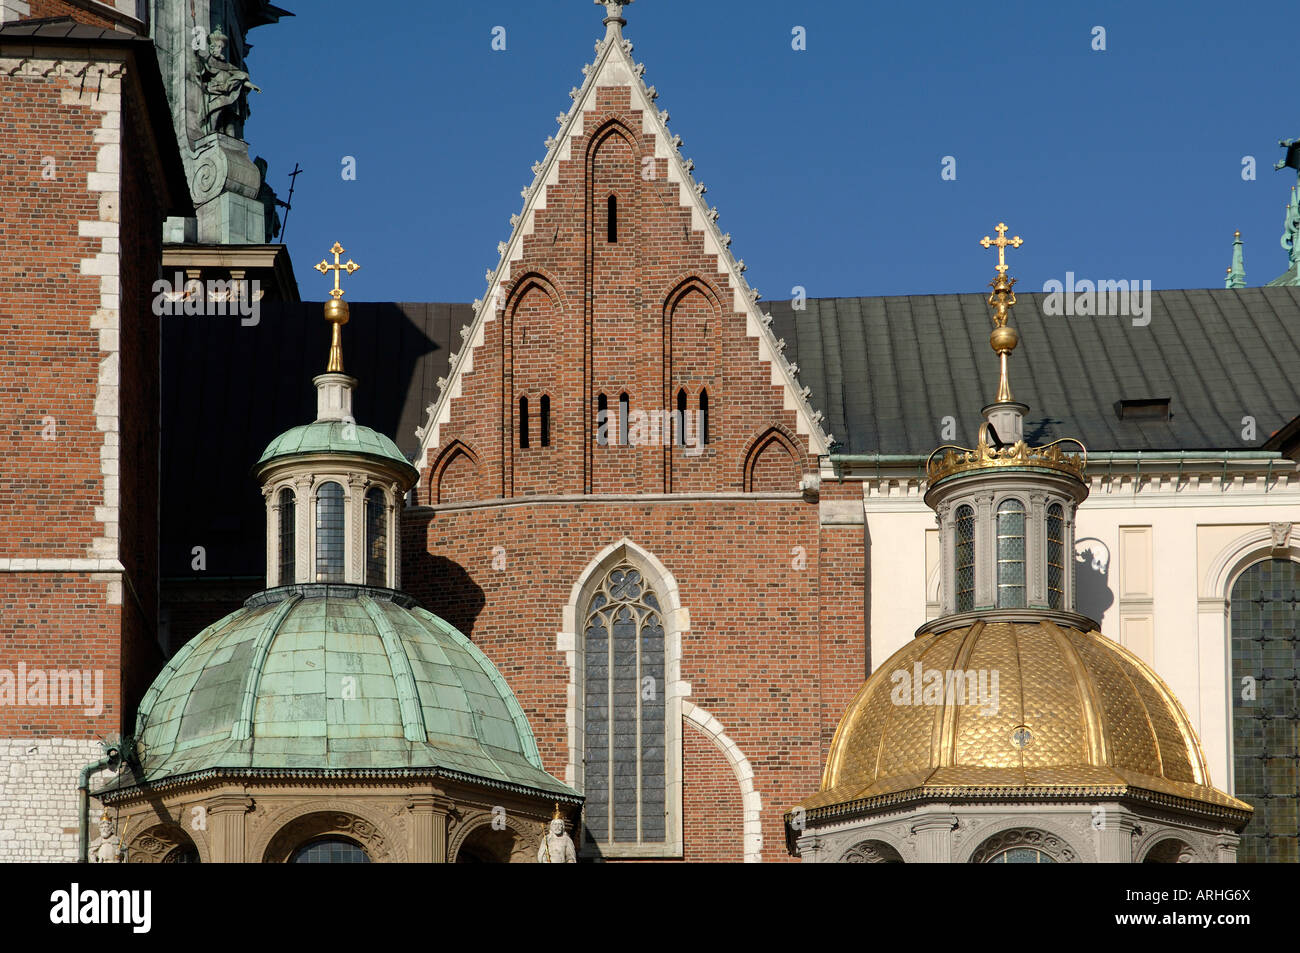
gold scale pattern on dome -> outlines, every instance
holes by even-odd
[[[1042,447],[1030,447],[1022,439],[1008,446],[995,446],[988,438],[988,423],[980,426],[977,448],[971,449],[954,445],[939,446],[926,461],[926,473],[931,483],[963,471],[1001,467],[1012,468],[1037,467],[1056,470],[1083,480],[1086,467],[1086,447],[1075,438],[1064,438]],[[989,285],[993,289],[988,299],[994,326],[990,336],[990,345],[1000,360],[1000,376],[995,404],[1012,404],[1014,400],[1009,382],[1008,359],[1019,343],[1018,332],[1008,322],[1017,300],[1013,289],[1016,279],[1007,275],[1006,248],[1020,248],[1024,242],[1020,236],[1006,238],[1007,226],[1000,222],[996,227],[997,239],[986,235],[979,242],[985,249],[996,247],[998,254],[997,275]],[[1079,452],[1067,451],[1066,445],[1075,445]]]

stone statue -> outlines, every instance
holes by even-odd
[[[92,842],[89,853],[89,860],[93,863],[120,863],[122,851],[119,838],[116,833],[114,821],[105,810],[101,817],[99,825],[100,836]]]
[[[539,863],[576,863],[577,859],[573,841],[566,832],[564,819],[556,803],[554,816],[539,846],[537,859]]]
[[[217,132],[237,138],[242,138],[243,122],[248,117],[247,90],[261,92],[260,88],[252,83],[248,73],[235,67],[226,57],[227,37],[218,26],[209,36],[207,53],[198,52],[200,62],[199,75],[205,94],[205,109],[202,126],[205,132]]]

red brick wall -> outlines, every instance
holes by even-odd
[[[684,860],[688,862],[709,862],[738,863],[744,860],[743,827],[743,802],[735,773],[727,759],[710,738],[688,724],[684,729],[683,744],[683,764]]]
[[[832,733],[865,668],[862,628],[860,528],[820,542],[817,505],[794,499],[784,501],[582,502],[407,511],[404,588],[476,641],[500,669],[527,712],[548,770],[562,778],[568,754],[565,714],[569,669],[555,642],[572,587],[599,552],[625,535],[658,557],[675,577],[692,625],[682,644],[682,678],[692,684],[691,700],[716,717],[752,764],[764,806],[764,858],[783,859],[782,812],[818,786],[825,755],[822,739]],[[741,833],[687,816],[687,851],[719,851]],[[824,547],[831,557],[834,610],[824,615],[820,561]],[[739,804],[740,790],[733,776],[728,784]]]
[[[115,22],[107,16],[100,15],[79,5],[59,0],[28,0],[30,9],[30,18],[34,19],[47,18],[70,17],[78,22],[93,26],[112,28]]]
[[[86,715],[82,707],[0,704],[0,738],[19,737],[97,738],[120,731],[122,716],[120,687],[121,607],[105,605],[105,584],[82,573],[0,574],[0,667],[16,675],[22,663],[28,670],[101,671],[104,707],[98,718]]]
[[[158,325],[149,303],[160,259],[161,183],[148,174],[157,161],[143,127],[143,106],[130,60],[122,84],[119,220],[120,328],[101,345],[100,329],[91,325],[101,308],[101,278],[82,272],[81,262],[103,253],[103,238],[80,236],[79,223],[101,219],[100,193],[87,191],[99,150],[114,145],[95,140],[106,113],[87,104],[63,104],[60,92],[82,87],[70,69],[32,77],[24,71],[0,77],[0,136],[13,152],[9,173],[0,182],[0,284],[5,290],[0,312],[0,399],[11,411],[0,433],[0,503],[4,504],[0,557],[86,559],[106,528],[95,509],[118,505],[119,556],[126,576],[52,572],[0,575],[0,666],[103,671],[106,706],[102,716],[87,720],[78,709],[52,707],[29,709],[0,708],[0,735],[101,736],[129,728],[130,713],[162,662],[157,642]],[[107,500],[100,456],[107,435],[97,427],[97,393],[105,416],[118,415],[118,500]],[[99,388],[101,364],[118,352],[118,385]],[[109,604],[110,581],[122,579],[120,604]],[[57,421],[55,440],[42,437],[45,417]],[[105,59],[104,73],[116,72],[123,64]]]
[[[776,424],[795,434],[796,413],[784,409],[782,388],[771,383],[771,365],[759,360],[758,340],[748,334],[746,315],[733,309],[734,295],[715,255],[705,255],[703,232],[692,228],[690,210],[680,205],[680,183],[669,182],[667,159],[653,159],[654,137],[642,133],[641,111],[631,109],[628,88],[602,88],[567,161],[560,162],[558,183],[548,189],[546,208],[535,211],[534,231],[523,239],[523,258],[511,263],[511,276],[492,319],[442,430],[426,471],[441,471],[440,454],[455,454],[454,441],[464,441],[481,460],[482,498],[543,493],[743,490],[747,451],[756,438]],[[672,412],[681,386],[688,390],[690,410],[697,411],[700,389],[709,388],[712,444],[698,457],[663,445],[617,446],[618,399],[626,392],[632,411]],[[538,398],[544,391],[552,400],[552,448],[518,447],[519,397],[528,396],[535,428]],[[815,464],[801,439],[796,461],[764,486],[795,491],[799,473]],[[594,438],[597,397],[606,394],[611,418],[611,445],[598,447]],[[618,197],[617,242],[608,242],[608,198]],[[425,473],[421,502],[436,502],[439,484]]]
[[[0,429],[0,487],[4,532],[0,534],[0,557],[83,557],[90,539],[100,534],[103,526],[95,521],[95,507],[104,501],[99,452],[103,435],[98,432],[94,406],[100,356],[98,331],[90,326],[100,302],[100,278],[80,274],[80,261],[100,252],[100,239],[78,237],[78,221],[98,218],[98,197],[87,191],[87,175],[95,170],[98,148],[93,136],[104,114],[85,107],[61,105],[59,92],[74,82],[61,76],[37,77],[20,74],[0,77],[0,139],[9,155],[0,190],[0,403],[6,410]],[[42,439],[42,420],[49,416],[57,422],[57,439]]]

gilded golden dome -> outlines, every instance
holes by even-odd
[[[850,705],[833,739],[820,791],[799,806],[824,816],[919,798],[1133,796],[1167,802],[1170,797],[1223,815],[1250,811],[1249,806],[1212,787],[1198,738],[1175,695],[1145,663],[1073,614],[1053,619],[1024,611],[1024,622],[1011,612],[937,631],[925,630],[872,674]],[[961,671],[966,683],[959,686],[948,673]]]

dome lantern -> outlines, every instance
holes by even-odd
[[[351,403],[357,380],[343,373],[341,328],[350,318],[340,281],[342,273],[350,275],[361,267],[351,260],[341,263],[343,247],[336,242],[331,250],[336,262],[321,261],[316,270],[334,273],[334,284],[324,310],[332,331],[327,371],[313,379],[317,392],[317,418],[313,423],[293,428],[272,441],[253,470],[262,487],[267,517],[267,587],[312,583],[340,583],[400,589],[400,512],[404,496],[418,479],[418,473],[390,438],[355,422]]]

